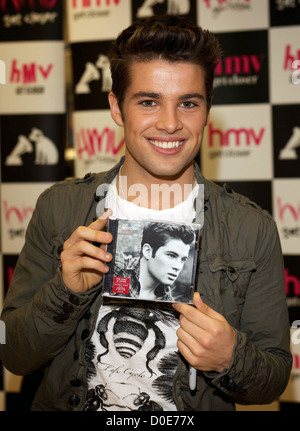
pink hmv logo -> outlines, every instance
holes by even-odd
[[[81,6],[81,7],[85,8],[96,7],[106,6],[115,5],[119,5],[121,1],[122,0],[72,0],[72,8],[74,9]]]
[[[225,131],[219,130],[221,129],[214,128],[212,122],[208,126],[208,144],[210,148],[218,144],[222,147],[227,147],[231,144],[237,147],[244,145],[248,147],[252,145],[258,146],[261,144],[265,131],[264,127],[260,129],[256,132],[253,128],[241,128],[237,129],[235,128],[231,128]]]
[[[8,6],[12,6],[15,9],[16,13],[20,11],[22,7],[27,6],[29,6],[33,11],[38,5],[46,9],[51,9],[57,4],[58,0],[0,0],[0,10],[3,12],[7,12],[7,11]]]
[[[47,80],[52,70],[54,65],[51,63],[46,66],[40,65],[34,62],[27,64],[18,65],[17,59],[14,59],[11,66],[10,77],[9,79],[11,83],[21,83],[25,84],[32,83],[36,83],[40,79]]]

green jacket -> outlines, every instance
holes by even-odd
[[[283,260],[276,226],[271,216],[243,197],[234,193],[227,185],[222,188],[204,178],[196,166],[197,181],[204,184],[205,219],[200,248],[197,288],[206,304],[222,314],[236,330],[236,343],[230,367],[219,374],[198,372],[196,392],[191,393],[188,382],[188,364],[180,357],[173,383],[174,397],[178,410],[235,410],[235,404],[269,403],[278,398],[288,382],[292,361],[289,346],[289,325],[284,286]],[[88,175],[83,179],[73,179],[60,182],[44,192],[39,198],[26,234],[25,245],[20,255],[5,302],[1,318],[6,324],[6,344],[0,345],[0,353],[4,366],[15,374],[25,375],[41,367],[45,368],[44,377],[33,404],[32,410],[83,410],[87,393],[85,346],[93,333],[99,308],[102,301],[101,284],[84,293],[74,293],[65,286],[61,276],[60,253],[64,242],[79,225],[90,225],[95,216],[97,203],[94,194],[100,183],[110,183],[118,171],[118,166],[107,173]]]

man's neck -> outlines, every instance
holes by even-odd
[[[121,166],[117,179],[117,189],[120,197],[130,202],[133,202],[139,206],[156,210],[160,210],[172,208],[177,205],[186,200],[189,195],[192,191],[195,184],[195,179],[193,163],[183,172],[179,176],[159,178],[154,176],[143,169],[131,169],[125,158],[125,163]]]

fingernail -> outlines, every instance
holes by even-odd
[[[104,214],[103,213],[100,217],[101,220],[105,220],[106,219],[111,215],[112,215],[112,211],[111,209],[107,209]]]

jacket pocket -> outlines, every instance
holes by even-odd
[[[207,262],[202,262],[202,274],[199,274],[200,284],[200,291],[207,300],[207,304],[223,315],[234,327],[238,328],[240,318],[248,287],[250,283],[252,273],[256,270],[256,265],[252,257],[238,260],[221,256],[209,256]]]

